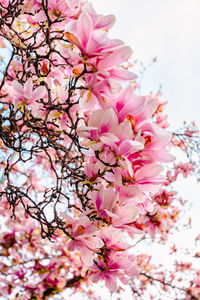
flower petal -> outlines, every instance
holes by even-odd
[[[92,32],[93,27],[92,20],[89,14],[85,11],[79,16],[77,24],[77,34],[79,37],[82,43],[83,47],[87,47],[86,46],[89,40],[90,36]]]
[[[116,80],[123,81],[131,81],[136,79],[137,77],[137,75],[129,71],[119,68],[113,68],[109,70],[110,76],[112,78]]]
[[[131,48],[127,46],[122,46],[106,56],[99,62],[97,67],[98,67],[99,70],[104,70],[112,68],[116,66],[118,66],[127,60],[131,56],[132,52]]]

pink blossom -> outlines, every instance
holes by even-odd
[[[24,85],[20,84],[17,80],[14,80],[12,84],[12,91],[15,98],[15,103],[18,104],[20,103],[31,104],[35,102],[37,100],[44,97],[46,93],[46,90],[44,86],[40,86],[34,89],[33,88],[33,82],[31,78],[29,78]]]
[[[101,239],[96,236],[97,227],[93,224],[93,226],[90,221],[87,217],[80,217],[77,221],[70,217],[69,215],[62,213],[63,218],[64,217],[66,221],[67,227],[70,231],[70,235],[72,239],[69,241],[68,246],[69,250],[74,251],[75,249],[79,251],[80,251],[82,260],[83,260],[83,263],[89,266],[93,264],[93,252],[96,251],[104,245]]]

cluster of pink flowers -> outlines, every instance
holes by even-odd
[[[61,234],[57,235],[52,243],[47,240],[42,239],[37,223],[25,215],[22,207],[19,207],[14,224],[10,219],[11,213],[7,202],[4,198],[1,202],[2,225],[6,226],[6,230],[0,234],[0,254],[1,258],[0,265],[1,269],[0,280],[0,295],[6,298],[16,295],[16,299],[29,300],[33,295],[37,295],[38,299],[44,299],[45,295],[52,291],[55,293],[59,292],[67,286],[71,287],[71,278],[75,277],[75,281],[73,285],[75,289],[80,286],[80,282],[82,278],[87,286],[87,280],[86,271],[89,269],[83,265],[78,252],[68,252],[68,243],[65,236]]]

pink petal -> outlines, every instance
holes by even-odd
[[[156,177],[163,171],[163,167],[159,164],[156,163],[152,164],[151,164],[143,166],[142,168],[137,171],[136,172],[135,176],[137,181],[141,181],[143,182],[148,181],[152,181]]]
[[[44,22],[47,18],[45,13],[44,10],[40,10],[38,13],[33,16],[33,20],[37,22]]]
[[[118,150],[118,154],[121,155],[126,156],[128,155],[136,152],[143,149],[144,147],[142,143],[135,141],[128,140],[124,140],[120,145]]]
[[[86,46],[88,42],[93,29],[93,25],[92,20],[90,16],[87,12],[84,11],[79,17],[78,19],[77,26],[77,33],[82,43],[83,47],[87,47]]]
[[[120,123],[120,124],[116,130],[116,135],[122,140],[129,139],[127,140],[132,140],[133,138],[133,132],[131,124],[131,122],[127,119]]]
[[[45,87],[41,86],[38,87],[33,91],[32,96],[33,94],[33,99],[36,100],[37,100],[44,97],[46,93],[46,91]]]
[[[110,95],[115,95],[119,93],[121,90],[121,86],[118,82],[113,80],[114,79],[107,79],[105,80],[99,81],[96,86],[96,91],[103,96],[108,97],[112,96]]]
[[[99,70],[104,70],[112,68],[116,66],[118,66],[127,60],[131,56],[132,52],[131,48],[127,46],[122,46],[110,54],[109,54],[99,62],[97,67],[98,67]]]
[[[109,40],[107,46],[102,49],[102,50],[106,51],[106,55],[108,51],[111,51],[116,50],[116,49],[124,44],[121,40],[117,39],[111,39],[113,40]]]
[[[86,48],[86,52],[90,55],[91,53],[95,54],[96,51],[96,55],[99,55],[99,49],[100,49],[106,45],[107,45],[108,41],[108,37],[107,33],[101,30],[94,30],[91,35],[89,40],[88,41]]]
[[[135,115],[135,120],[138,122],[142,122],[140,121],[146,120],[152,117],[152,116],[156,110],[158,105],[156,101],[153,99],[146,99],[146,100],[143,105],[143,110],[140,112],[136,114]]]
[[[104,133],[102,136],[102,138],[105,137],[111,140],[116,143],[117,142],[119,142],[120,141],[118,137],[112,133],[108,132]]]
[[[103,136],[100,137],[101,142],[106,145],[111,147],[113,149],[111,150],[117,151],[117,147],[115,143],[114,144],[114,139],[111,138],[103,135]]]
[[[118,124],[118,120],[116,115],[113,109],[109,108],[111,109],[105,110],[100,123],[101,130],[101,134],[105,132],[107,132],[111,130],[112,128],[117,126]]]
[[[23,86],[17,81],[15,79],[12,83],[13,93],[17,95],[21,94],[20,95],[20,96],[23,95],[24,90]]]
[[[117,287],[116,278],[115,280],[111,277],[107,275],[105,277],[105,283],[108,289],[113,292],[116,291]]]
[[[121,85],[116,81],[110,78],[108,79],[107,79],[110,89],[112,95],[114,95],[118,94],[121,90]]]
[[[123,81],[132,81],[136,79],[137,77],[137,75],[129,71],[119,68],[113,68],[109,70],[110,76],[112,78],[116,80]]]
[[[131,226],[127,225],[122,225],[121,227],[126,230],[134,234],[144,234],[144,231],[141,230],[136,228],[136,227]]]
[[[96,250],[97,249],[99,249],[103,247],[104,245],[103,241],[100,238],[96,237],[90,237],[87,239],[85,239],[85,243],[88,248]]]
[[[171,162],[175,160],[176,158],[176,157],[168,152],[164,149],[161,149],[157,150],[151,150],[145,151],[144,155],[147,157],[160,162]]]
[[[102,16],[100,17],[99,15],[99,18],[95,25],[95,28],[103,28],[110,29],[113,25],[114,24],[116,19],[114,15],[108,15],[106,16]]]
[[[100,126],[102,118],[105,112],[104,110],[100,109],[99,110],[95,110],[91,115],[88,121],[88,126],[90,127],[94,127],[98,128]]]
[[[115,183],[117,185],[121,187],[122,185],[122,179],[121,172],[122,172],[121,168],[115,168],[114,170],[114,174],[110,172],[107,172],[104,176],[104,178],[110,181]]]
[[[118,215],[118,219],[114,219],[113,222],[113,226],[118,226],[131,223],[134,222],[138,215],[139,211],[138,207],[134,206],[124,206],[120,208]]]
[[[110,211],[111,211],[113,207],[114,207],[118,198],[118,196],[112,189],[108,188],[102,188],[101,190],[101,194],[102,200],[101,209],[106,209]]]
[[[123,156],[123,161],[121,158],[120,163],[125,169],[127,169],[131,177],[133,177],[133,170],[131,161],[129,161],[129,159],[125,156]]]
[[[132,277],[137,276],[141,273],[140,272],[138,268],[134,265],[132,267],[128,269],[127,274],[127,275]]]
[[[91,266],[93,263],[93,258],[92,251],[88,249],[85,245],[81,245],[77,247],[77,250],[79,250],[81,254],[81,258],[84,264],[88,266]]]
[[[97,103],[97,99],[95,95],[90,91],[86,91],[88,92],[85,92],[83,96],[81,97],[79,102],[80,106],[84,112],[85,111],[92,109]]]
[[[24,90],[25,94],[31,94],[33,89],[33,83],[31,78],[29,78],[26,82],[24,86]]]
[[[111,212],[106,209],[104,209],[104,210],[108,216],[112,218],[112,219],[116,219],[119,217],[117,215]]]

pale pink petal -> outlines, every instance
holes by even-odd
[[[132,140],[133,138],[133,132],[132,128],[131,123],[130,121],[126,119],[125,121],[121,122],[119,126],[116,129],[116,134],[120,139],[121,140],[126,140],[124,139]]]
[[[79,102],[80,106],[84,112],[85,111],[90,110],[92,108],[97,104],[97,99],[95,95],[90,91],[88,91],[84,93],[82,97],[81,97]]]
[[[108,79],[107,80],[107,81],[109,85],[111,94],[114,95],[118,94],[121,90],[121,85],[116,81],[110,78]]]
[[[77,33],[82,43],[83,47],[86,47],[87,44],[93,29],[92,19],[88,13],[84,11],[79,17],[78,19],[77,26]]]
[[[37,100],[44,97],[46,93],[46,91],[45,87],[41,86],[38,87],[33,91],[32,96],[33,100]]]
[[[121,90],[121,85],[116,81],[112,79],[107,79],[105,80],[99,81],[96,85],[95,89],[96,91],[97,92],[103,96],[108,97],[118,94]]]
[[[94,271],[98,270],[98,273],[91,274],[92,281],[96,283],[97,282],[100,280],[102,280],[102,275],[97,266],[95,264],[94,267],[92,265],[92,270],[96,270]]]
[[[120,227],[134,234],[144,234],[144,231],[141,230],[133,226],[127,225],[123,225]]]
[[[104,176],[104,178],[110,181],[115,183],[117,185],[121,187],[122,185],[122,179],[121,172],[122,172],[121,168],[115,168],[114,170],[114,174],[110,172],[107,172]]]
[[[157,102],[153,99],[146,99],[145,103],[144,101],[143,110],[141,112],[137,113],[135,113],[135,119],[137,123],[148,119],[152,117],[152,116],[156,110],[158,106]]]
[[[24,90],[25,94],[29,94],[28,95],[32,93],[33,87],[33,83],[31,78],[29,78],[26,82],[24,86]]]
[[[40,10],[38,13],[33,16],[33,20],[37,22],[44,22],[47,18],[45,13],[44,10]]]
[[[110,76],[112,78],[116,80],[123,81],[132,81],[136,79],[137,77],[137,75],[129,71],[119,68],[113,68],[109,70]]]
[[[137,170],[135,176],[137,181],[141,181],[144,182],[148,181],[152,182],[152,180],[160,174],[163,170],[163,166],[159,165],[161,164],[153,163],[155,164],[151,164],[143,166],[141,169]]]
[[[116,143],[120,141],[118,137],[117,136],[110,132],[106,132],[101,136],[104,137],[105,137],[111,140]]]
[[[171,162],[175,160],[176,158],[176,157],[164,149],[160,149],[158,150],[151,150],[145,151],[144,155],[147,157],[148,157],[156,161],[163,162]]]
[[[127,169],[131,177],[133,177],[133,170],[131,161],[125,156],[122,157],[124,158],[120,160],[120,164],[126,169]]]
[[[24,91],[24,90],[23,86],[17,81],[15,80],[12,82],[13,92],[15,95],[19,95],[22,96]]]
[[[103,136],[100,137],[101,142],[106,145],[111,147],[113,149],[111,150],[117,151],[117,147],[116,144],[115,144],[113,139],[109,137],[103,135]]]
[[[118,150],[118,154],[121,155],[125,156],[136,152],[143,149],[144,147],[145,146],[141,143],[136,141],[127,140],[124,140],[120,145]]]
[[[139,96],[133,94],[131,98],[129,98],[127,102],[121,110],[119,114],[120,118],[124,118],[123,119],[128,115],[131,115],[136,122],[143,121],[143,119],[137,118],[137,115],[141,113],[144,109],[145,105],[145,97]]]
[[[98,128],[100,126],[101,122],[101,120],[105,112],[104,110],[100,109],[96,110],[91,114],[91,115],[88,121],[88,126],[90,127],[94,127]]]
[[[118,215],[118,218],[113,220],[113,223],[112,221],[113,226],[120,226],[126,224],[128,224],[134,222],[138,215],[139,211],[138,207],[134,206],[123,206],[125,207],[121,207],[117,215]]]
[[[109,54],[100,61],[97,66],[99,70],[104,70],[112,68],[116,66],[118,66],[127,60],[131,56],[132,52],[131,48],[127,46],[122,46],[110,54]]]
[[[96,237],[90,237],[87,239],[85,239],[85,243],[87,247],[94,250],[102,248],[104,245],[103,241],[100,238]]]
[[[72,217],[65,213],[61,212],[60,213],[61,217],[65,219],[67,221],[69,222],[67,223],[73,223],[71,224],[75,223],[75,221]]]
[[[140,273],[139,268],[138,270],[137,266],[133,265],[131,268],[130,267],[126,273],[128,276],[134,277],[139,275]]]
[[[117,287],[116,278],[115,280],[111,277],[107,275],[105,275],[105,283],[108,289],[113,292],[116,291]]]
[[[104,210],[108,216],[112,218],[112,219],[116,219],[119,217],[117,215],[111,212],[106,209],[104,209]]]
[[[104,134],[102,133],[107,132],[111,130],[112,128],[117,126],[118,124],[118,120],[116,115],[113,109],[109,108],[111,109],[105,110],[100,123],[101,130],[101,134]]]
[[[84,245],[81,245],[77,247],[77,250],[79,250],[81,254],[81,258],[84,264],[88,266],[91,266],[93,263],[93,258],[92,251],[88,249],[89,248]]]
[[[119,279],[123,284],[127,285],[129,282],[128,278],[124,277],[119,277]]]
[[[99,17],[95,25],[95,28],[103,28],[110,29],[113,25],[114,24],[116,19],[114,15],[108,15],[106,16],[99,16]]]
[[[118,196],[112,189],[108,188],[102,188],[101,190],[101,194],[102,200],[101,209],[106,209],[110,211],[111,211],[113,207],[114,207],[118,198]]]
[[[108,37],[107,33],[101,30],[97,30],[93,31],[89,40],[86,46],[86,51],[89,56],[91,53],[95,54],[94,52],[98,52],[96,54],[99,55],[101,51],[97,51],[100,49],[106,45],[107,45],[108,41]]]
[[[106,56],[108,51],[112,51],[115,50],[124,44],[123,41],[122,41],[118,39],[111,39],[113,40],[109,40],[107,46],[102,49],[102,50],[106,51],[105,57]]]

